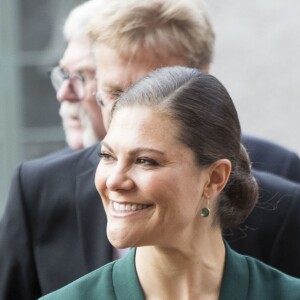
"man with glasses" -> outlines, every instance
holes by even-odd
[[[76,150],[91,146],[104,137],[105,133],[102,118],[101,111],[95,100],[96,87],[95,76],[95,63],[91,51],[91,45],[89,40],[84,33],[84,26],[80,26],[88,21],[91,13],[85,14],[79,14],[77,10],[74,10],[65,22],[64,31],[64,35],[68,43],[66,50],[58,66],[51,71],[50,76],[53,86],[57,92],[56,96],[60,104],[60,108],[59,113],[61,117],[67,143],[70,148]]]

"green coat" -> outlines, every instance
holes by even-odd
[[[219,300],[300,300],[300,279],[288,276],[274,269],[251,257],[241,255],[232,250],[227,244],[226,247],[226,255],[225,268]],[[84,276],[62,288],[41,298],[43,300],[109,300],[140,300],[144,299],[144,295],[138,279],[135,267],[135,249],[132,249],[126,257],[108,264]]]

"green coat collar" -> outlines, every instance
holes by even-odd
[[[112,274],[115,293],[117,299],[143,300],[145,299],[144,294],[140,285],[135,266],[135,258],[136,250],[134,247],[128,254],[128,255],[123,258],[116,261],[113,268],[113,274]]]
[[[249,274],[248,265],[245,257],[240,255],[232,250],[225,241],[226,252],[224,272],[223,277],[220,294],[219,300],[225,300],[229,299],[234,300],[238,300],[247,299],[247,295],[249,279]]]
[[[223,279],[220,292],[219,300],[263,300],[267,299],[278,300],[300,300],[300,280],[284,274],[272,268],[253,258],[241,255],[232,250],[225,242],[226,253]],[[123,299],[138,300],[144,300],[145,298],[137,276],[135,265],[135,258],[136,250],[132,249],[128,255],[124,258],[106,265],[83,277],[63,288],[44,297],[45,300],[75,300],[90,299],[96,300],[100,299],[119,300]]]
[[[247,295],[249,278],[248,266],[245,257],[235,253],[225,242],[226,252],[225,265],[223,279],[220,294],[220,300],[239,300],[246,299]],[[117,299],[122,299],[141,300],[145,299],[143,292],[138,279],[134,261],[135,259],[136,249],[132,249],[127,256],[119,260],[114,264],[113,271],[113,278],[115,294]]]

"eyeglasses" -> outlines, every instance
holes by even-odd
[[[95,94],[96,100],[99,105],[103,107],[105,106],[100,92],[96,92]]]
[[[118,91],[110,92],[110,97],[105,100],[107,101],[104,102],[102,94],[99,90],[98,92],[95,93],[96,100],[99,105],[103,107],[109,105],[111,105],[112,106],[115,102],[121,95],[124,92],[122,91]]]
[[[71,74],[65,71],[61,68],[61,67],[57,66],[50,71],[50,78],[53,86],[56,91],[58,91],[61,87],[65,80],[69,80],[72,90],[80,100],[84,98],[85,94],[85,82],[86,80],[84,76],[80,74],[76,73]]]

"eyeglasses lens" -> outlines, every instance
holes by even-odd
[[[84,97],[84,86],[83,79],[79,76],[81,75],[73,74],[69,74],[64,72],[61,68],[57,67],[55,67],[51,72],[50,76],[52,84],[55,90],[58,92],[65,80],[69,80],[69,83],[72,90],[80,100]]]

